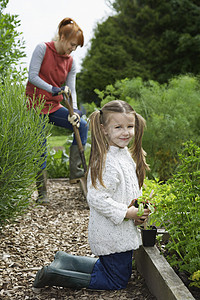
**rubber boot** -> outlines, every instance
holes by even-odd
[[[87,182],[86,177],[82,177],[81,179],[80,177],[80,187],[84,196],[85,196],[86,199],[87,195]]]
[[[70,174],[70,184],[77,183],[80,181],[80,178],[84,177],[84,171],[81,167],[82,163],[79,151],[78,145],[71,145],[70,148],[70,156],[69,160]]]
[[[37,175],[36,180],[36,184],[38,193],[38,197],[36,201],[36,203],[41,204],[48,204],[49,202],[49,200],[47,194],[47,179],[46,170],[40,170]]]
[[[89,257],[81,256],[77,256],[68,254],[62,251],[58,251],[55,256],[54,261],[48,267],[44,267],[37,272],[35,280],[33,286],[35,288],[41,288],[45,286],[58,286],[74,288],[79,288],[88,287],[90,283],[91,278],[91,274],[93,270],[95,264],[98,259]]]
[[[98,259],[96,258],[89,257],[85,256],[78,256],[69,254],[63,251],[59,251],[55,254],[54,261],[49,265],[52,267],[58,269],[68,270],[81,272],[91,274],[93,270],[94,266]]]
[[[87,196],[87,185],[85,176],[84,171],[81,167],[82,163],[80,155],[78,146],[76,145],[71,145],[70,150],[70,157],[69,161],[70,173],[70,183],[72,184],[80,182],[80,187],[85,197]]]
[[[47,286],[55,286],[73,288],[77,289],[86,288],[89,286],[91,278],[91,274],[73,271],[58,269],[54,268],[50,266],[46,266],[41,269],[41,270],[37,272],[33,287],[38,289]]]

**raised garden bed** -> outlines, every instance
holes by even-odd
[[[157,244],[157,246],[151,247],[141,247],[135,252],[135,256],[136,266],[139,273],[143,276],[148,287],[152,294],[159,300],[188,300],[193,299],[200,300],[200,290],[196,287],[190,287],[189,285],[190,281],[185,273],[174,270],[165,259],[165,254]],[[169,239],[169,233],[162,229],[157,229],[157,234],[162,236],[162,243],[165,244]]]
[[[145,279],[145,281],[150,291],[157,299],[162,300],[192,300],[196,299],[193,296],[184,284],[179,277],[170,266],[166,260],[161,254],[156,246],[152,247],[145,247],[141,246],[135,253],[136,266],[138,270]]]

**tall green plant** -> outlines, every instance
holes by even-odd
[[[36,111],[35,109],[27,110],[24,86],[20,78],[20,74],[16,81],[11,80],[11,74],[9,74],[0,81],[0,133],[1,137],[0,142],[0,227],[10,219],[14,218],[18,213],[22,213],[28,205],[34,188],[35,179],[38,169],[45,159],[41,157],[41,154],[45,152],[44,141],[45,132],[47,127],[47,119],[41,119],[39,115],[41,110],[41,108]]]
[[[160,209],[159,217],[162,224],[167,230],[171,237],[167,246],[168,252],[169,254],[168,259],[172,266],[176,266],[182,270],[186,271],[190,274],[200,270],[200,236],[199,232],[200,224],[200,196],[199,192],[200,180],[200,147],[193,142],[189,142],[184,145],[184,148],[179,156],[180,158],[180,162],[176,172],[172,179],[168,181],[166,186],[170,186],[159,205]]]

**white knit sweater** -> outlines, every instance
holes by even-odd
[[[88,239],[92,252],[96,255],[107,255],[113,253],[123,252],[138,248],[141,244],[141,239],[140,234],[133,220],[124,221],[124,219],[129,205],[132,200],[138,198],[142,194],[138,184],[138,180],[136,174],[136,166],[127,148],[121,149],[111,145],[107,154],[105,168],[103,172],[103,181],[106,187],[105,189],[97,180],[97,190],[92,186],[90,172],[88,175],[87,187],[88,189],[87,200],[90,207],[90,215],[88,231]]]

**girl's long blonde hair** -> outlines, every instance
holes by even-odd
[[[96,188],[97,180],[98,179],[101,185],[105,187],[102,176],[104,166],[105,166],[106,155],[109,148],[108,140],[102,129],[102,125],[105,127],[109,122],[109,117],[111,113],[130,113],[134,115],[135,119],[135,131],[134,140],[130,148],[130,152],[132,157],[136,164],[136,172],[138,179],[140,189],[143,184],[146,172],[149,168],[146,162],[145,158],[146,154],[142,147],[142,139],[144,130],[146,123],[142,116],[136,113],[134,109],[126,102],[121,100],[113,100],[104,105],[100,111],[96,111],[91,114],[89,118],[90,122],[91,138],[91,150],[89,162],[89,167],[91,174],[92,185]]]

